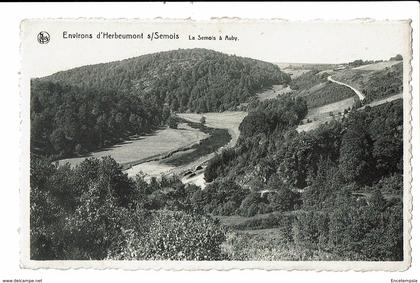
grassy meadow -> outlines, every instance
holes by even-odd
[[[158,130],[150,135],[143,135],[113,146],[107,149],[94,152],[87,156],[81,157],[64,159],[60,161],[60,164],[70,163],[73,166],[78,164],[83,161],[86,157],[92,157],[99,158],[107,156],[111,156],[113,158],[119,163],[126,166],[144,161],[160,155],[169,153],[177,149],[190,146],[208,137],[209,136],[198,129],[191,128],[186,124],[180,124],[178,129],[167,128]]]
[[[208,127],[214,128],[227,129],[232,138],[227,146],[230,147],[235,145],[240,133],[239,126],[242,121],[247,114],[247,112],[241,111],[228,111],[220,113],[215,112],[209,113],[204,113],[200,114],[196,113],[182,113],[176,114],[181,118],[192,122],[199,123],[201,118],[204,116],[206,120],[205,125]]]

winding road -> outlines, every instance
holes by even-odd
[[[359,91],[353,87],[349,85],[342,82],[337,81],[331,78],[333,77],[329,76],[327,79],[332,82],[345,86],[353,90],[358,96],[361,101],[363,101],[365,98],[365,96]]]

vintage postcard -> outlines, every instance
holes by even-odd
[[[107,19],[28,19],[21,22],[21,46],[22,188],[21,265],[25,268],[100,268],[193,270],[228,269],[402,271],[411,265],[410,233],[411,227],[411,94],[410,90],[411,34],[410,19],[395,21],[358,20],[297,22],[278,19],[267,20],[217,19],[206,21],[157,19],[153,20]]]

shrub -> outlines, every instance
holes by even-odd
[[[113,259],[136,260],[221,260],[224,258],[221,248],[221,244],[226,240],[226,234],[224,228],[219,225],[216,221],[208,217],[197,215],[191,215],[184,212],[162,211],[155,211],[152,216],[147,233],[141,235],[139,231],[129,230],[124,231],[124,240],[118,244],[108,258]]]

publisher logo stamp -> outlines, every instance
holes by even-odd
[[[45,31],[42,31],[38,33],[37,38],[38,42],[41,44],[46,44],[50,41],[50,37],[49,33]]]

